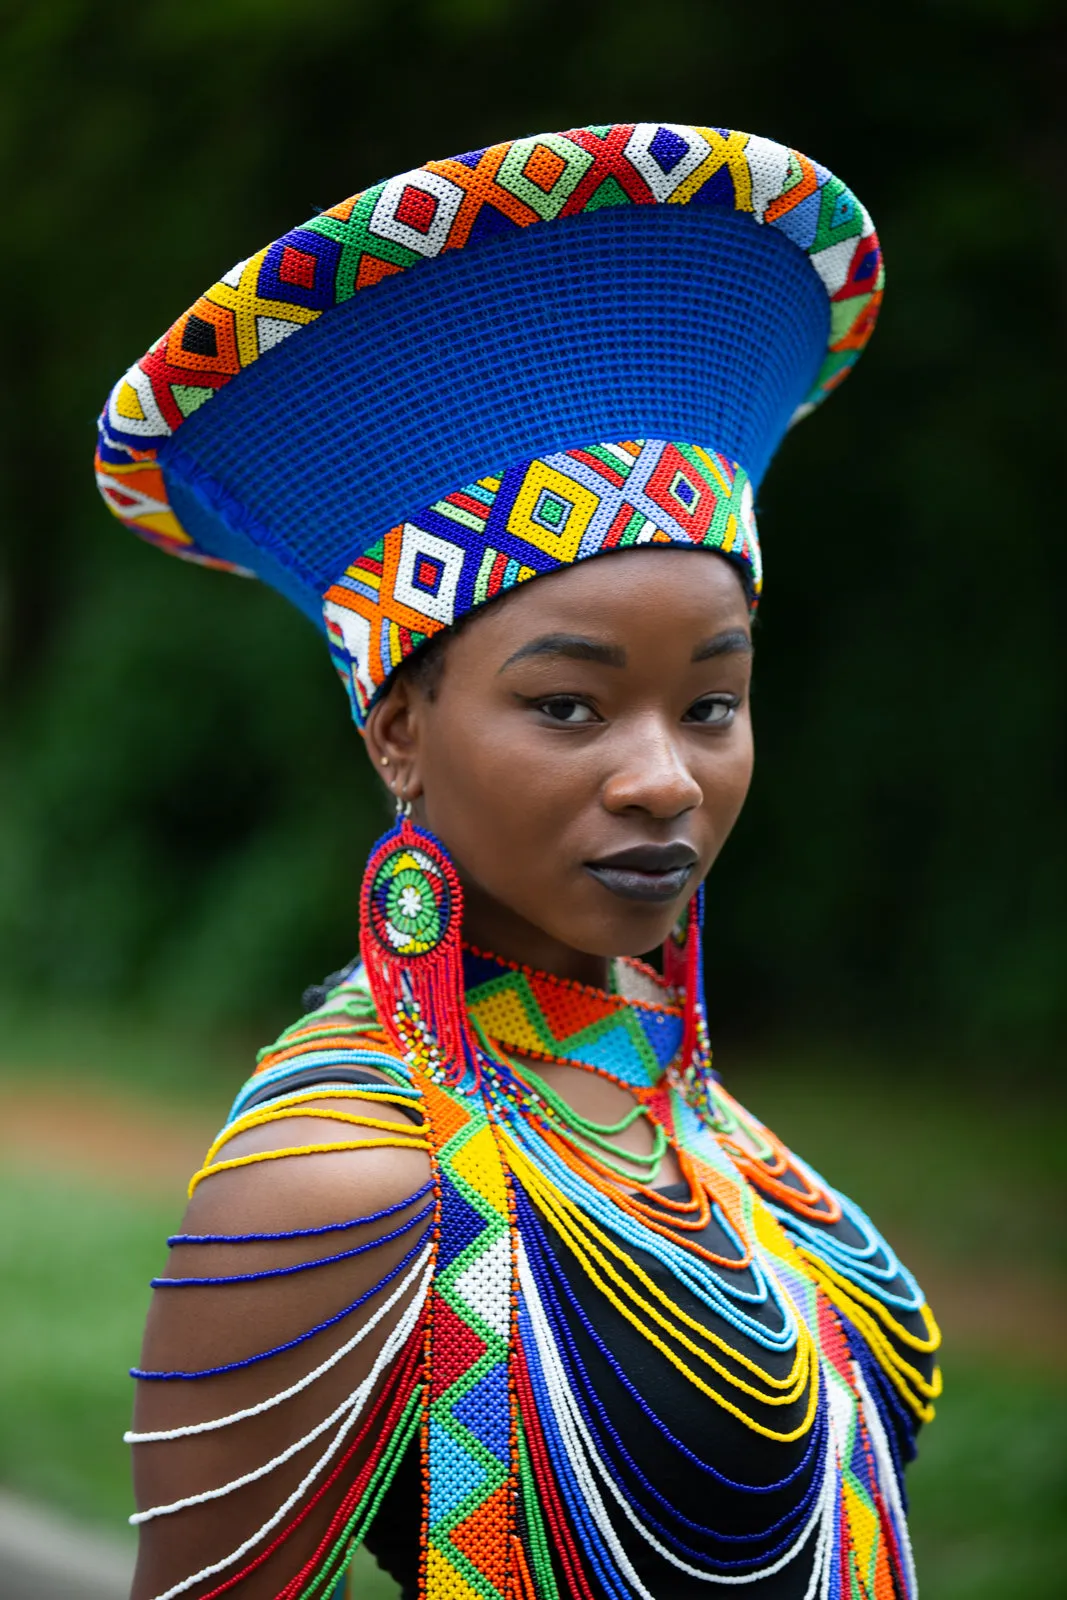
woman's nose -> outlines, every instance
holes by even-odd
[[[665,821],[696,808],[703,802],[703,792],[677,745],[672,730],[649,718],[635,726],[626,739],[615,746],[616,765],[603,786],[602,799],[607,810],[615,814],[636,808]]]

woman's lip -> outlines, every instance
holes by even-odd
[[[586,870],[607,889],[621,898],[649,903],[666,903],[676,898],[684,889],[692,873],[695,862],[667,871],[648,872],[632,868],[586,863]]]
[[[684,869],[689,870],[698,861],[698,855],[691,845],[684,841],[677,840],[664,844],[645,843],[629,847],[593,860],[589,865],[595,868],[630,869],[647,874],[658,874]]]

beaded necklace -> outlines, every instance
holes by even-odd
[[[631,1169],[637,1168],[645,1184],[653,1184],[658,1176],[669,1142],[661,1125],[652,1124],[653,1149],[646,1154],[622,1149],[613,1140],[613,1136],[623,1134],[646,1117],[645,1107],[636,1102],[630,1111],[612,1123],[600,1122],[580,1114],[527,1063],[519,1069],[515,1061],[507,1057],[507,1064],[534,1093],[539,1102],[542,1119],[570,1145],[575,1154],[600,1155],[597,1163],[624,1179],[633,1176]],[[485,1038],[485,1047],[488,1053],[494,1046]]]
[[[919,1367],[939,1339],[918,1287],[862,1213],[797,1158],[711,1078],[696,1107],[677,1066],[684,1026],[684,997],[641,967],[649,1001],[572,983],[465,950],[465,1011],[477,1043],[478,1092],[446,1083],[418,1026],[411,1024],[406,1059],[398,1061],[360,970],[265,1055],[193,1184],[239,1162],[366,1145],[351,1138],[228,1160],[224,1148],[240,1130],[307,1111],[310,1098],[363,1102],[316,1114],[328,1121],[362,1124],[372,1142],[428,1148],[433,1166],[432,1202],[392,1228],[388,1211],[340,1225],[387,1222],[374,1244],[432,1223],[393,1270],[339,1318],[370,1301],[377,1309],[349,1343],[300,1382],[309,1385],[406,1295],[408,1307],[360,1389],[288,1455],[334,1430],[300,1491],[337,1482],[358,1450],[370,1450],[321,1543],[283,1600],[326,1600],[396,1473],[406,1440],[420,1434],[425,1487],[421,1595],[445,1600],[561,1600],[562,1595],[654,1598],[629,1553],[634,1541],[680,1575],[714,1585],[752,1584],[802,1560],[808,1597],[912,1596],[914,1585],[900,1483],[899,1434],[930,1418],[939,1383]],[[692,1391],[694,1404],[708,1404],[785,1454],[774,1479],[748,1483],[678,1439],[616,1355],[571,1283],[574,1271]],[[601,1405],[581,1342],[597,1354],[686,1472],[701,1473],[730,1506],[791,1494],[792,1506],[752,1533],[750,1512],[711,1525],[684,1517],[644,1469]],[[559,1063],[595,1072],[629,1090],[634,1108],[608,1125],[577,1114],[530,1061]],[[293,1531],[307,1508],[277,1532],[297,1500],[291,1495],[268,1525],[216,1570],[228,1591],[251,1550],[253,1567]],[[611,1141],[641,1118],[654,1130],[651,1154],[633,1157]],[[366,1113],[369,1100],[422,1113],[408,1129]],[[673,1151],[683,1182],[666,1193],[654,1188],[664,1151]],[[140,1515],[144,1519],[229,1492],[236,1483]],[[151,1380],[194,1380],[228,1368],[140,1375]],[[264,1360],[320,1332],[324,1324],[250,1360]],[[349,1075],[370,1068],[388,1077],[355,1085]],[[316,1068],[317,1088],[284,1087]],[[205,1571],[166,1592],[169,1600],[209,1575]],[[161,1280],[162,1286],[235,1280]],[[244,1412],[196,1428],[228,1426]]]

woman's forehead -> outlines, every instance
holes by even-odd
[[[670,637],[702,638],[726,627],[740,629],[748,637],[750,612],[742,578],[730,561],[706,551],[686,551],[665,547],[617,553],[613,559],[584,562],[518,587],[467,620],[456,642],[471,660],[487,651],[508,656],[531,640],[559,632],[621,643],[646,637],[666,643]]]
[[[538,581],[520,585],[482,612],[481,617],[505,626],[517,626],[528,618],[581,611],[622,618],[655,610],[665,622],[672,616],[680,622],[710,605],[718,611],[733,606],[747,619],[749,610],[743,577],[735,565],[715,551],[659,546],[613,552],[611,558],[599,557],[539,577]],[[472,629],[480,619],[471,618]]]

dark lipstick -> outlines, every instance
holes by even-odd
[[[678,842],[664,845],[647,844],[626,849],[585,864],[586,870],[603,886],[622,898],[653,903],[665,903],[677,897],[688,882],[698,861],[697,853],[687,844]]]

